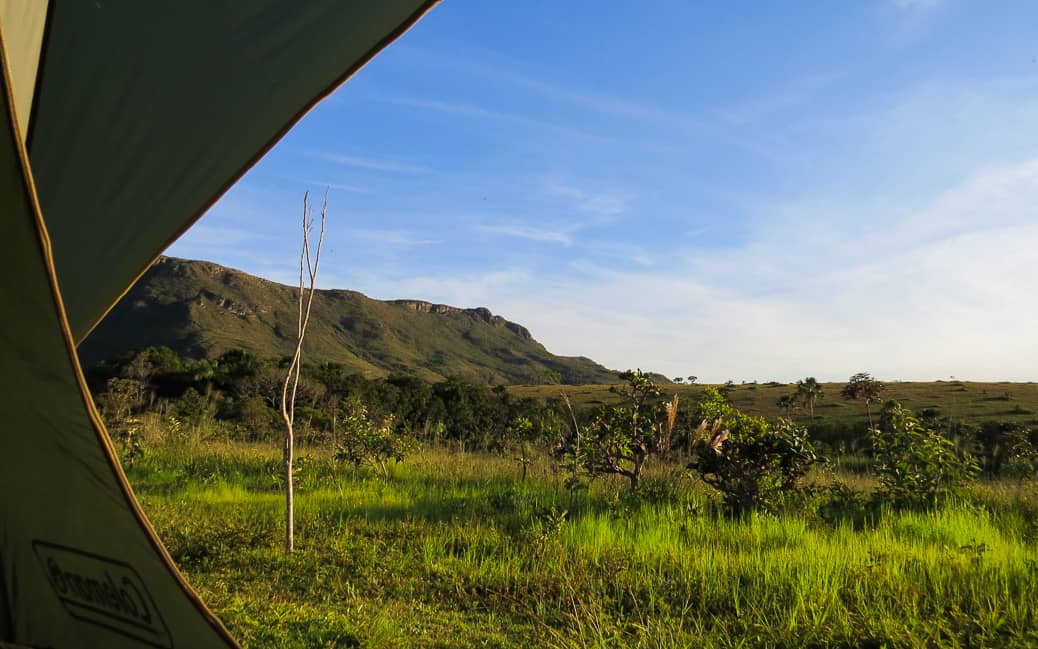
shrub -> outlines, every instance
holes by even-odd
[[[817,455],[804,428],[787,419],[780,419],[773,427],[763,418],[745,415],[729,405],[717,390],[707,387],[704,400],[699,404],[698,414],[702,421],[698,429],[698,441],[688,468],[697,473],[704,482],[721,492],[725,507],[732,513],[740,514],[753,510],[769,510],[803,489],[802,480],[811,466],[824,460]]]
[[[629,479],[631,491],[638,489],[644,467],[650,456],[665,453],[669,448],[677,413],[678,401],[676,396],[669,402],[659,402],[661,391],[647,374],[635,370],[622,373],[620,377],[628,382],[624,387],[610,389],[624,398],[628,405],[601,408],[583,430],[578,444],[574,443],[575,463],[580,465],[592,477],[602,475],[619,475]]]
[[[984,473],[993,476],[1009,475],[1013,477],[1025,477],[1030,473],[1038,452],[1031,439],[1033,433],[1025,426],[1019,423],[987,421],[982,423],[972,436],[973,443],[970,449],[976,456]]]
[[[831,525],[848,525],[857,531],[873,526],[877,523],[880,517],[881,502],[873,498],[869,498],[840,482],[835,482],[822,490],[819,496],[817,513],[822,520]]]
[[[390,460],[401,462],[417,445],[413,439],[394,430],[394,419],[391,415],[379,421],[369,418],[367,410],[363,405],[355,405],[351,413],[343,418],[340,442],[337,446],[335,456],[337,460],[351,463],[358,467],[366,464],[377,470],[383,480],[389,479],[388,464]]]
[[[874,456],[874,468],[881,486],[877,493],[880,498],[896,506],[919,507],[934,507],[945,497],[974,479],[979,471],[979,467],[968,453],[958,453],[951,441],[923,425],[909,410],[891,401],[884,409],[880,424],[870,433]]]

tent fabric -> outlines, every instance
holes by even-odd
[[[5,86],[3,127],[0,137],[0,193],[4,217],[0,225],[0,298],[8,306],[0,333],[0,406],[5,415],[4,447],[0,457],[0,496],[4,521],[0,530],[0,574],[3,578],[0,600],[6,609],[0,617],[0,640],[41,647],[230,647],[235,643],[181,579],[132,498],[84,384],[51,269],[49,243],[36,207],[13,115],[9,86]]]
[[[79,343],[148,265],[243,173],[299,117],[423,14],[433,3],[414,0],[259,0],[249,1],[217,0],[159,3],[130,0],[99,2],[54,1],[28,143],[42,210],[52,234],[58,276],[75,339]]]
[[[17,29],[11,28],[3,35],[9,58],[9,68],[15,108],[20,126],[20,135],[24,139],[27,133],[29,118],[35,90],[48,10],[51,3],[47,0],[0,0],[0,25],[17,25]]]
[[[156,3],[51,0],[42,28],[32,0],[0,0],[0,65],[4,74],[0,102],[0,299],[6,308],[0,323],[0,521],[0,647],[213,648],[236,647],[235,642],[182,579],[133,496],[84,381],[75,344],[164,248],[309,108],[428,10],[432,2],[385,0],[378,3],[326,1],[185,2],[156,9]],[[25,75],[38,61],[36,81]]]

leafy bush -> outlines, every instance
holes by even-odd
[[[844,484],[837,482],[830,485],[821,491],[817,512],[822,520],[832,525],[849,525],[857,531],[876,525],[880,517],[881,505],[880,501],[874,498],[869,498]]]
[[[988,475],[1021,478],[1033,475],[1038,467],[1038,450],[1032,440],[1033,432],[1022,424],[1009,422],[984,422],[973,432],[971,450],[976,456],[983,472]]]
[[[366,407],[358,404],[353,407],[352,412],[343,418],[340,442],[337,446],[335,456],[337,460],[351,463],[358,467],[366,464],[377,470],[384,481],[389,477],[387,464],[390,460],[401,462],[417,445],[413,439],[394,430],[394,419],[391,415],[379,421],[369,418]]]
[[[611,474],[625,476],[630,482],[631,491],[637,489],[647,460],[653,455],[662,453],[669,449],[671,436],[676,420],[678,401],[676,395],[670,402],[662,403],[658,401],[661,391],[646,373],[634,369],[620,375],[627,383],[624,387],[610,389],[623,397],[628,405],[600,409],[585,428],[578,444],[574,444],[574,453],[577,462],[592,476]]]
[[[704,482],[721,492],[725,507],[733,513],[772,509],[789,496],[803,489],[802,480],[812,465],[824,461],[816,454],[805,429],[786,419],[780,419],[773,427],[765,419],[744,414],[732,407],[717,390],[708,387],[697,411],[702,421],[698,430],[699,441],[693,449],[693,456],[688,468],[697,473]]]
[[[924,426],[909,410],[891,401],[884,409],[879,426],[872,430],[871,439],[874,455],[874,468],[880,483],[879,497],[896,506],[919,507],[934,507],[945,497],[974,479],[979,471],[979,467],[968,453],[959,453],[952,442],[938,433]]]
[[[141,433],[141,422],[137,419],[128,419],[121,422],[117,427],[108,429],[111,435],[121,463],[125,467],[130,467],[145,456],[145,445]]]

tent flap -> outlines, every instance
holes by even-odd
[[[0,412],[4,412],[3,451],[0,455],[0,593],[4,606],[0,640],[41,647],[176,647],[234,647],[234,642],[181,579],[135,503],[85,387],[53,277],[48,238],[37,210],[23,148],[15,125],[9,84],[5,84],[0,129],[0,260],[0,301],[8,306],[0,334]]]
[[[4,77],[0,107],[0,302],[6,306],[0,331],[0,543],[0,647],[66,649],[73,647],[196,649],[236,647],[235,642],[184,581],[135,500],[84,381],[75,346],[153,260],[302,115],[422,15],[434,3],[416,0],[344,0],[150,3],[126,1],[76,2],[0,0],[0,66]]]
[[[309,0],[268,0],[261,2],[57,2],[53,8],[29,150],[42,208],[53,239],[58,277],[74,335],[78,343],[156,257],[191,224],[304,113],[420,17],[433,3],[426,0]]]

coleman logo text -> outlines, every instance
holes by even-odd
[[[171,649],[171,640],[165,625],[143,581],[131,566],[123,562],[67,547],[38,541],[33,544],[35,553],[46,573],[47,579],[67,612],[74,618],[165,649]]]

